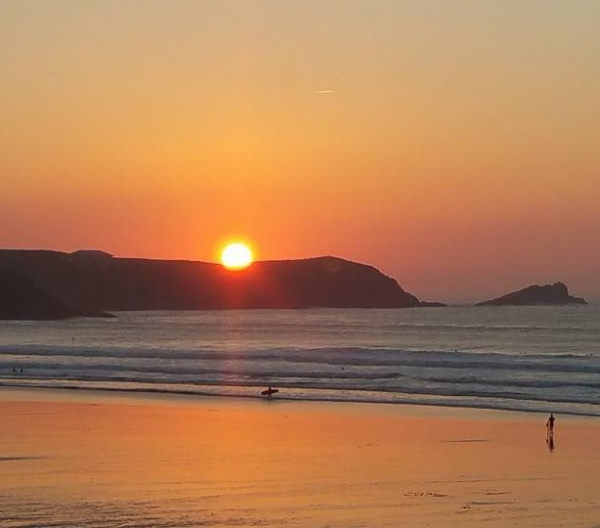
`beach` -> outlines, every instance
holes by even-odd
[[[0,393],[0,527],[64,526],[101,527],[126,526],[187,527],[197,526],[408,527],[486,526],[491,527],[600,526],[600,457],[597,447],[599,420],[558,415],[552,450],[547,442],[543,414],[397,405],[299,402],[77,391],[2,389]]]

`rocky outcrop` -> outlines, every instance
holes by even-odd
[[[402,289],[395,280],[384,275],[373,267],[333,257],[324,257],[296,260],[257,262],[244,271],[229,271],[217,264],[202,262],[116,258],[106,254],[75,253],[71,254],[48,251],[0,250],[0,267],[17,270],[50,293],[70,304],[92,310],[112,311],[127,310],[179,310],[245,308],[299,308],[318,307],[363,308],[390,308],[425,306],[418,298]]]
[[[84,316],[110,316],[107,314],[79,310],[72,307],[35,285],[31,281],[12,271],[0,269],[0,320],[39,320],[60,319]]]
[[[555,305],[578,304],[586,304],[586,301],[582,298],[570,296],[566,285],[561,282],[557,282],[551,285],[533,285],[518,291],[509,293],[497,298],[479,303],[478,306],[524,305]]]

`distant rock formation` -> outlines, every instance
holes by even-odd
[[[59,319],[82,316],[110,316],[106,314],[78,310],[66,304],[48,293],[17,273],[8,270],[0,269],[0,320],[38,320]]]
[[[333,257],[324,257],[296,260],[256,262],[244,271],[228,271],[219,264],[185,261],[116,258],[102,252],[67,253],[39,250],[0,250],[0,266],[17,271],[49,292],[71,305],[99,311],[223,309],[236,308],[299,308],[322,307],[357,308],[392,308],[426,306],[418,298],[402,289],[395,280],[384,275],[373,267]]]
[[[551,285],[533,285],[518,291],[509,293],[497,298],[479,303],[478,306],[524,305],[555,305],[578,304],[587,304],[585,300],[581,298],[570,296],[566,285],[561,282],[557,282]]]

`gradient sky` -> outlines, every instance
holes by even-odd
[[[286,259],[330,254],[376,266],[421,299],[454,301],[481,300],[535,283],[565,281],[575,295],[600,300],[600,1],[588,0],[0,0],[0,248],[101,249],[119,256],[213,260],[223,240],[239,236],[253,243],[259,259]]]

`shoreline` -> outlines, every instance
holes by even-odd
[[[188,406],[247,407],[271,405],[272,406],[284,406],[289,410],[299,409],[307,411],[324,410],[349,414],[372,414],[386,416],[414,416],[450,419],[516,421],[532,423],[542,423],[550,413],[535,411],[447,405],[375,402],[323,400],[301,400],[276,397],[271,400],[258,396],[232,396],[210,395],[181,392],[146,391],[142,390],[130,391],[115,389],[58,388],[38,387],[0,386],[0,404],[14,402],[46,403],[57,402],[95,405],[106,404],[131,406],[140,405]],[[562,421],[591,425],[600,425],[600,417],[591,415],[554,412]]]
[[[290,398],[280,395],[272,400],[267,400],[259,395],[251,396],[208,394],[183,391],[157,391],[143,389],[125,390],[114,388],[45,387],[37,387],[13,385],[9,386],[0,386],[0,402],[5,401],[13,396],[15,401],[22,401],[27,394],[35,401],[42,401],[46,398],[68,401],[88,402],[99,401],[126,403],[130,402],[165,403],[186,403],[190,405],[209,402],[229,402],[233,405],[252,402],[285,403],[290,405],[340,408],[346,406],[358,409],[362,407],[376,409],[380,408],[383,414],[394,413],[393,409],[405,410],[403,414],[414,414],[438,416],[482,418],[487,417],[501,419],[511,415],[523,418],[528,417],[528,421],[547,416],[551,412],[532,410],[518,410],[509,408],[481,406],[464,406],[451,404],[443,405],[436,403],[370,402],[355,400],[300,399]],[[600,423],[600,416],[576,412],[551,411],[572,422],[593,423]]]

